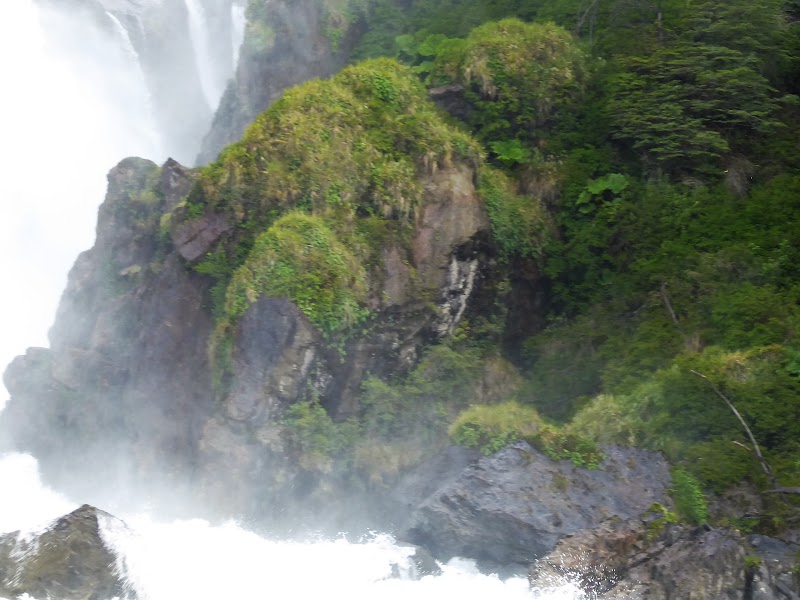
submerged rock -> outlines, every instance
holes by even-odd
[[[137,595],[127,588],[121,578],[117,567],[118,558],[103,539],[101,531],[103,521],[117,520],[113,516],[89,505],[84,505],[71,513],[58,519],[40,534],[30,537],[22,537],[18,531],[0,536],[0,596],[16,597],[23,594],[38,598],[56,598],[60,600],[107,600],[111,598],[135,599]]]

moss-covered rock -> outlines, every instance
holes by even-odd
[[[436,58],[435,75],[464,85],[475,95],[473,100],[477,109],[473,124],[483,139],[496,140],[519,135],[526,137],[535,135],[534,128],[542,127],[554,117],[555,113],[579,93],[586,75],[585,57],[572,35],[562,27],[549,23],[525,23],[517,19],[506,19],[476,27],[461,45],[449,45],[448,50]]]
[[[245,264],[235,272],[228,290],[225,308],[227,318],[234,319],[241,317],[252,303],[262,295],[290,298],[323,332],[331,333],[362,320],[366,315],[365,309],[361,308],[367,292],[366,273],[362,266],[320,218],[300,213],[287,213],[258,238]]]

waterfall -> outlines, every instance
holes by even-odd
[[[237,66],[242,44],[244,39],[246,22],[245,6],[233,3],[231,7],[232,37],[232,53],[233,58],[232,65],[232,72],[235,72]]]
[[[118,37],[78,10],[59,10],[38,5],[34,0],[0,1],[0,70],[3,74],[3,92],[0,96],[0,164],[4,170],[0,183],[0,270],[3,274],[3,293],[0,297],[0,370],[27,347],[47,345],[47,327],[52,323],[57,301],[66,283],[66,274],[78,253],[92,246],[96,210],[105,193],[105,175],[116,162],[130,154],[161,160],[165,157],[154,134],[155,128],[146,106],[148,93],[144,87],[140,70]],[[0,387],[0,406],[6,402],[6,395]]]
[[[151,95],[149,91],[146,79],[139,55],[134,46],[127,30],[115,15],[110,12],[106,11],[106,14],[112,22],[122,42],[122,46],[129,61],[130,69],[135,75],[137,84],[136,88],[144,96],[141,98],[145,113],[145,122],[141,125],[146,128],[142,130],[154,148],[159,145],[159,137],[157,132],[153,126],[155,122]]]
[[[224,83],[220,85],[213,69],[214,61],[210,46],[210,33],[204,7],[199,0],[184,0],[189,17],[190,32],[194,51],[197,69],[204,95],[208,104],[212,109],[216,109],[224,89]]]

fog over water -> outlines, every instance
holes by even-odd
[[[0,369],[30,346],[47,346],[47,335],[68,271],[78,254],[93,244],[96,211],[105,194],[106,174],[122,157],[137,155],[162,163],[170,154],[170,143],[158,133],[146,81],[136,50],[120,20],[109,14],[106,28],[74,9],[69,13],[42,8],[30,0],[1,0],[0,5],[0,68],[4,83],[0,101],[0,267],[4,283],[0,301]],[[129,526],[109,521],[104,531],[108,543],[119,551],[129,582],[143,600],[348,596],[352,600],[409,598],[512,599],[544,598],[562,600],[580,598],[572,586],[538,592],[529,590],[523,577],[501,581],[497,576],[480,574],[471,562],[457,559],[443,566],[443,575],[412,581],[408,548],[399,546],[387,535],[375,535],[355,544],[344,540],[282,541],[263,539],[234,522],[215,526],[200,520],[163,522],[152,515],[120,515]],[[41,483],[35,458],[22,454],[0,455],[0,532],[22,530],[25,535],[41,529],[54,519],[78,507],[84,499],[65,497]],[[198,0],[187,0],[201,83],[210,105],[216,104],[225,86],[205,69],[212,37],[204,29],[203,3]],[[240,3],[232,7],[231,41],[235,57],[244,31],[244,12]],[[6,388],[0,388],[0,411],[6,400]],[[394,566],[400,577],[390,578]]]
[[[0,68],[4,82],[0,103],[0,169],[0,270],[3,274],[3,292],[0,296],[0,363],[2,369],[28,346],[47,346],[47,335],[68,271],[79,252],[88,249],[93,243],[96,211],[105,194],[105,174],[124,156],[137,155],[163,162],[168,152],[155,129],[144,79],[130,43],[125,44],[117,23],[103,30],[77,10],[70,14],[40,8],[31,0],[7,0],[0,3]],[[7,395],[4,387],[0,391],[0,403],[5,404]]]

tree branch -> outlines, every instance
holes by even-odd
[[[722,399],[735,415],[745,430],[753,446],[753,450],[757,457],[765,474],[773,488],[777,487],[772,471],[762,454],[759,446],[751,430],[742,416],[732,403],[707,376],[691,369],[690,372],[707,381],[710,385],[717,396]]]
[[[678,329],[682,333],[679,321],[675,312],[671,304],[667,290],[666,282],[662,282],[660,289],[660,294],[663,302],[673,322]]]

